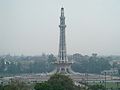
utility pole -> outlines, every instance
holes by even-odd
[[[106,90],[106,71],[105,73],[105,90]]]

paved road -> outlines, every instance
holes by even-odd
[[[23,75],[11,77],[5,77],[1,80],[6,81],[7,81],[11,79],[24,80],[22,81],[34,83],[35,82],[40,82],[47,81],[50,77],[52,75],[46,74],[34,74],[28,75],[30,74],[25,74]],[[96,82],[105,81],[105,76],[103,75],[91,74],[87,74],[87,75],[83,73],[79,73],[81,74],[71,74],[67,75],[69,76],[76,82],[86,81],[91,82]],[[120,82],[120,81],[119,77],[116,77],[106,76],[106,82]]]

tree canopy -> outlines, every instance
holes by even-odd
[[[75,86],[71,78],[67,76],[60,74],[54,74],[54,75],[50,77],[50,79],[46,82],[41,83],[37,84],[39,83],[36,84],[34,89],[37,90],[75,90]]]

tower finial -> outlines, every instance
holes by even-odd
[[[62,6],[61,11],[61,16],[64,16],[64,8]]]

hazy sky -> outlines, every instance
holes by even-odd
[[[59,29],[58,25],[59,25],[60,9],[62,6],[65,8],[66,26],[67,24],[66,30],[67,52],[68,54],[72,54],[76,52],[78,52],[85,55],[85,54],[89,54],[89,55],[94,52],[95,52],[101,55],[109,55],[113,54],[116,55],[120,55],[120,4],[120,0],[0,0],[0,54],[5,54],[9,53],[13,54],[38,55],[42,53],[42,52],[47,53],[52,53],[57,55],[58,51],[59,39]]]

